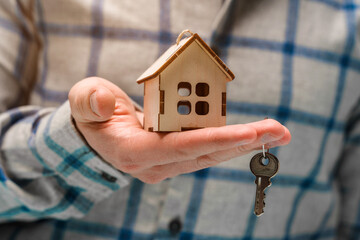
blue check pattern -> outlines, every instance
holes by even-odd
[[[0,50],[5,57],[0,57],[0,96],[0,147],[0,239],[29,239],[30,233],[32,239],[236,239],[283,240],[294,239],[360,239],[360,190],[357,186],[360,182],[360,169],[358,157],[360,153],[360,62],[359,41],[360,3],[353,0],[309,0],[255,1],[251,2],[214,0],[202,2],[159,0],[149,3],[133,2],[129,3],[110,0],[93,0],[89,3],[69,0],[63,3],[37,0],[27,6],[19,3],[2,3],[0,15]],[[136,78],[162,53],[172,44],[181,30],[188,28],[188,24],[219,51],[220,56],[236,74],[236,80],[229,85],[227,107],[229,124],[259,120],[266,116],[276,119],[289,128],[293,135],[293,142],[288,146],[270,150],[281,160],[281,169],[269,190],[265,214],[259,219],[253,214],[254,178],[245,163],[252,156],[246,156],[215,167],[180,176],[156,185],[147,185],[114,169],[103,161],[83,140],[71,120],[67,94],[72,85],[83,78],[96,75],[112,80],[128,93],[137,103],[142,104],[142,89],[134,87]],[[178,233],[172,233],[167,226],[178,218],[182,227]],[[212,24],[216,17],[225,20],[225,27],[216,29]],[[317,99],[311,105],[306,99]],[[260,71],[264,76],[260,78],[255,77]],[[136,56],[136,64],[130,60]],[[270,85],[266,78],[274,80]],[[221,7],[223,15],[218,15]]]

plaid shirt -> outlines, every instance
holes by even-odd
[[[360,102],[360,41],[359,36],[360,2],[355,0],[297,0],[237,1],[207,0],[189,1],[171,0],[137,1],[97,0],[29,1],[2,0],[0,4],[0,135],[0,239],[232,239],[257,239],[261,240],[294,239],[360,239]],[[89,148],[72,123],[67,96],[69,89],[78,81],[88,76],[96,75],[114,82],[136,101],[141,103],[143,90],[135,81],[159,55],[175,42],[176,35],[186,28],[196,32],[212,46],[235,74],[237,78],[228,85],[228,125],[260,120],[267,116],[278,120],[290,129],[293,139],[290,145],[270,150],[280,159],[280,170],[267,194],[265,214],[258,219],[253,213],[255,189],[254,177],[249,170],[250,155],[240,157],[211,168],[173,178],[154,185],[145,184],[112,168]]]

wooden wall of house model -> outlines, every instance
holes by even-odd
[[[198,34],[192,34],[190,31],[186,30],[180,34],[176,44],[172,46],[149,68],[136,80],[138,84],[144,83],[144,129],[149,131],[162,132],[181,131],[209,127],[216,127],[226,125],[226,83],[234,79],[234,75],[221,60],[204,41],[200,38]],[[189,32],[191,36],[180,41],[184,32]]]

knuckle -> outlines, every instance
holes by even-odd
[[[205,156],[198,157],[196,160],[196,168],[201,169],[202,169],[212,166],[216,164],[216,161],[211,157],[207,155],[203,155]]]
[[[207,140],[211,143],[218,146],[222,146],[226,145],[225,141],[224,140],[221,136],[221,135],[218,134],[215,128],[209,128],[207,132]]]
[[[137,164],[120,164],[116,167],[120,170],[127,173],[134,173],[142,170],[141,166]]]
[[[83,99],[79,97],[76,97],[75,100],[75,105],[77,108],[78,112],[82,115],[86,114],[86,107]]]
[[[81,118],[87,115],[88,113],[88,109],[85,98],[84,100],[81,94],[80,96],[75,96],[71,98],[70,103],[72,114],[75,116],[73,117]]]
[[[241,153],[245,152],[249,150],[249,147],[245,145],[240,145],[242,146],[238,146],[236,149],[237,153]]]
[[[136,177],[145,183],[150,184],[155,184],[160,182],[164,180],[169,177],[169,173],[165,172],[164,171],[164,167],[161,165],[157,166],[155,166],[145,170],[139,174],[134,174],[135,178]]]
[[[183,159],[189,158],[188,157],[189,154],[186,150],[185,151],[187,142],[181,140],[178,133],[174,133],[172,136],[171,140],[169,141],[170,142],[165,144],[170,147],[167,148],[168,152],[169,150],[173,152],[172,153],[171,157],[174,158],[179,161]]]
[[[149,184],[155,184],[159,183],[165,179],[167,178],[157,175],[152,174],[148,174],[146,175],[139,180],[141,180],[146,183]]]
[[[139,167],[136,165],[124,165],[119,168],[119,169],[124,172],[129,173],[133,173],[137,171],[138,169],[139,171]]]
[[[180,148],[176,148],[174,149],[175,153],[173,156],[175,156],[175,159],[178,161],[180,161],[189,157],[187,156],[189,155],[188,152],[186,152],[183,148],[179,147]]]
[[[207,139],[212,142],[216,142],[215,143],[219,141],[219,139],[214,132],[214,129],[210,128],[209,128],[207,132]]]
[[[151,169],[153,175],[163,175],[164,173],[164,167],[161,165],[157,165],[159,166],[153,166]]]

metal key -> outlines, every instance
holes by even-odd
[[[255,202],[254,213],[258,216],[262,215],[264,211],[265,204],[264,200],[265,198],[265,194],[264,190],[271,185],[270,179],[278,173],[279,163],[277,157],[267,152],[265,153],[258,153],[251,159],[250,164],[250,168],[252,172],[256,177],[255,184],[256,182],[256,191]],[[268,159],[268,163],[266,164],[263,163],[263,159]]]

